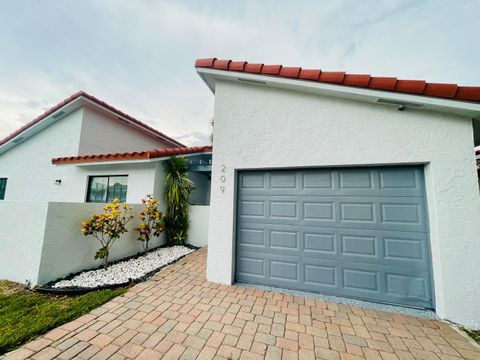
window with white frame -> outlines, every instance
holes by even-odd
[[[113,199],[118,198],[122,202],[126,201],[128,182],[128,175],[115,175],[111,176],[105,175],[107,176],[89,176],[87,195],[86,201],[96,203],[108,203],[113,201]]]

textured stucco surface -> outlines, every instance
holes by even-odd
[[[85,167],[71,166],[53,166],[50,160],[55,157],[106,152],[129,151],[166,146],[161,142],[153,139],[133,128],[122,124],[88,108],[81,108],[67,115],[39,133],[0,156],[0,177],[8,178],[5,200],[39,201],[84,202],[86,197],[88,175],[129,175],[128,183],[127,202],[138,203],[142,197],[154,191],[155,164],[135,164],[125,165]],[[62,179],[61,185],[55,185],[55,179]]]
[[[102,212],[103,204],[56,202],[36,202],[2,201],[0,205],[0,243],[2,251],[0,251],[0,279],[7,279],[23,283],[29,282],[33,285],[45,283],[72,273],[100,266],[100,261],[93,258],[95,253],[100,246],[98,241],[92,237],[84,237],[81,233],[81,222],[88,219],[94,214]],[[142,252],[142,244],[137,239],[138,233],[133,230],[138,224],[138,213],[144,208],[141,204],[132,205],[135,218],[126,226],[130,230],[119,238],[111,249],[110,260],[118,260]],[[209,206],[190,206],[190,222],[189,243],[196,246],[205,246],[207,241]],[[163,233],[161,236],[150,241],[150,248],[165,244],[165,237]]]
[[[234,281],[235,180],[236,170],[244,169],[379,165],[392,164],[425,164],[425,172],[434,281],[437,314],[441,317],[476,328],[480,328],[480,309],[477,304],[480,297],[480,280],[477,275],[480,253],[480,199],[475,165],[472,123],[469,119],[451,115],[408,109],[402,112],[388,106],[369,104],[251,85],[216,81],[214,145],[211,198],[207,276],[209,280],[228,284]]]
[[[189,219],[190,223],[188,231],[188,237],[187,242],[192,245],[198,247],[202,247],[207,245],[208,236],[209,214],[209,206],[194,205],[189,207]]]
[[[6,279],[22,283],[26,283],[37,284],[46,221],[46,217],[48,210],[48,203],[44,202],[20,202],[0,201],[0,279]]]
[[[142,132],[136,128],[111,117],[100,111],[89,107],[85,107],[78,153],[78,155],[83,155],[104,153],[127,152],[152,149],[160,149],[174,146],[173,145],[152,137]],[[66,156],[71,154],[63,154]]]
[[[59,187],[54,184],[55,179],[65,179],[69,170],[65,167],[55,167],[50,163],[53,157],[63,156],[77,153],[79,145],[83,115],[83,109],[78,109],[63,118],[29,139],[0,156],[0,177],[8,178],[5,196],[5,200],[38,201],[58,200],[59,192]]]
[[[94,214],[102,212],[104,204],[51,202],[48,205],[48,213],[46,218],[45,233],[42,250],[38,281],[41,284],[75,272],[100,266],[101,262],[92,258],[100,245],[96,238],[83,236],[81,232],[81,222],[88,219]],[[111,250],[109,259],[113,261],[130,256],[142,251],[142,243],[137,240],[138,234],[133,230],[139,223],[137,215],[142,209],[142,205],[132,205],[135,218],[131,220],[127,226],[128,232],[123,235],[116,241]],[[151,239],[149,247],[153,248],[164,243],[164,234],[160,238]]]

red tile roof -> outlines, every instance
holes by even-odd
[[[480,102],[480,86],[460,86],[456,84],[432,83],[428,83],[423,80],[400,80],[394,77],[376,77],[366,74],[347,74],[344,72],[328,72],[319,70],[305,69],[298,67],[286,67],[279,65],[251,64],[245,61],[219,60],[215,58],[197,59],[194,67],[201,68],[210,68],[220,70],[240,72],[313,81],[356,87],[366,88],[427,96],[469,101]]]
[[[133,152],[102,154],[89,155],[65,157],[61,157],[52,159],[52,163],[56,165],[85,163],[104,162],[118,161],[139,160],[143,160],[166,157],[174,155],[182,155],[198,153],[205,153],[212,152],[213,150],[212,146],[198,146],[194,147],[181,147],[161,149],[155,149],[143,151]]]
[[[51,108],[33,120],[23,126],[0,141],[0,146],[6,143],[41,121],[56,111],[78,98],[83,97],[102,107],[106,108],[119,116],[126,119],[140,128],[147,130],[155,136],[172,144],[184,147],[185,145],[146,124],[123,112],[119,110],[99,99],[83,91],[79,91]]]

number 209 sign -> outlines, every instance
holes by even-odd
[[[226,169],[225,165],[221,165],[221,170],[220,181],[222,185],[221,184],[220,189],[221,193],[224,193],[225,189],[225,185],[224,185],[226,181],[225,172],[226,174]]]

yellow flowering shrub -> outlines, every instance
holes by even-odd
[[[139,233],[138,241],[141,241],[145,252],[147,252],[149,247],[149,241],[154,237],[158,237],[164,231],[163,213],[158,207],[160,203],[158,200],[154,199],[152,195],[147,195],[146,199],[142,199],[142,203],[146,208],[138,214],[141,221],[140,226],[134,229]]]
[[[134,217],[131,213],[132,208],[126,203],[121,204],[119,199],[115,198],[112,203],[105,205],[103,213],[93,215],[91,219],[83,222],[82,225],[82,234],[85,236],[92,236],[100,242],[101,248],[96,253],[94,259],[101,259],[105,270],[108,266],[108,262],[109,252],[115,241],[117,239],[124,233],[128,231],[125,225]]]

